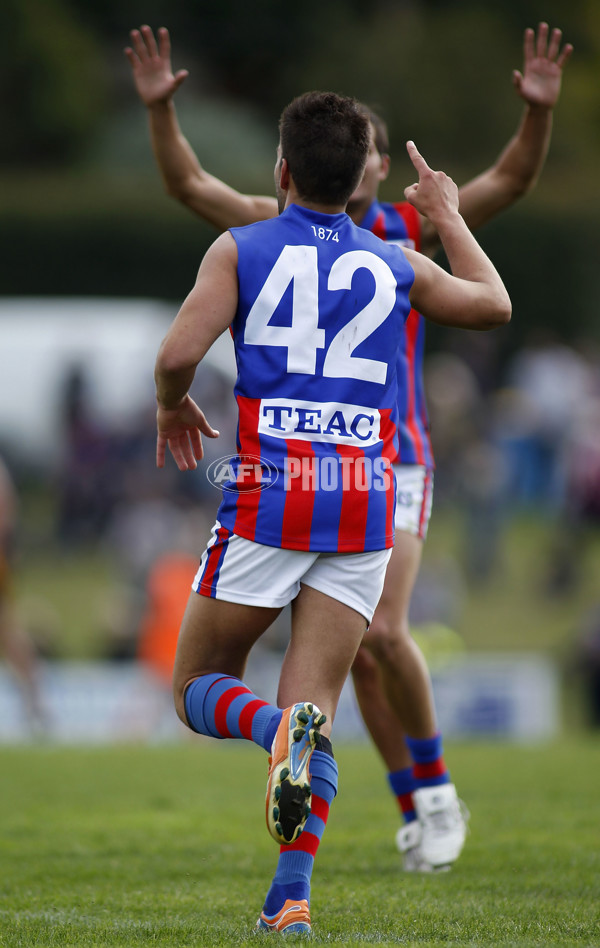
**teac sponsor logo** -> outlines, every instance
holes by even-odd
[[[345,403],[331,402],[309,402],[293,399],[261,399],[259,418],[259,433],[277,438],[316,441],[360,447],[370,446],[380,441],[380,413],[378,409]]]

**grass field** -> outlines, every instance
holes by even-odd
[[[251,933],[278,855],[262,821],[265,756],[252,746],[199,741],[169,746],[123,746],[86,749],[41,747],[0,748],[0,946],[210,946],[259,944]],[[461,859],[452,872],[428,877],[402,874],[393,836],[398,823],[378,759],[368,746],[339,746],[340,786],[313,877],[312,909],[315,944],[437,946],[600,946],[599,740],[579,738],[533,749],[503,745],[449,745],[446,756],[457,784],[471,811],[471,834]]]

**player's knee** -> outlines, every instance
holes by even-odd
[[[188,727],[190,726],[186,716],[185,705],[185,687],[180,685],[178,682],[174,681],[173,686],[173,694],[174,704],[177,715],[182,722]]]
[[[377,662],[367,647],[362,643],[355,657],[352,667],[353,676],[362,678],[370,675],[377,671]]]
[[[404,641],[410,634],[408,623],[402,622],[393,622],[385,616],[380,617],[376,615],[363,641],[363,647],[367,649],[377,662],[384,663],[401,648]]]

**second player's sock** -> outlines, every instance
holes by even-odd
[[[426,787],[438,786],[450,782],[450,775],[444,762],[443,753],[442,737],[440,733],[429,739],[420,739],[406,738],[406,742],[414,761],[413,774],[418,789]]]
[[[409,767],[388,773],[388,781],[397,801],[405,822],[408,823],[417,819],[412,794],[417,787],[417,783],[413,774],[413,769],[411,765]]]

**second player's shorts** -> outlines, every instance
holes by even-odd
[[[395,529],[407,532],[424,540],[426,536],[432,508],[433,484],[433,470],[420,465],[401,465],[394,465],[397,489],[396,496]]]
[[[232,533],[217,521],[191,587],[198,593],[213,598],[247,605],[272,608],[283,608],[299,594],[301,582],[347,605],[362,615],[370,622],[382,592],[386,569],[392,550],[355,553],[338,553],[292,550],[260,544]]]

